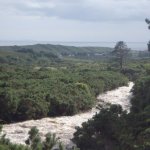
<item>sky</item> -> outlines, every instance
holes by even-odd
[[[146,42],[150,40],[150,30],[148,30],[147,25],[144,20],[146,18],[150,18],[150,0],[0,0],[0,40],[16,40],[23,41],[27,40],[46,41],[80,41],[84,42],[87,41],[94,42],[103,41],[112,42],[121,40],[131,42]]]

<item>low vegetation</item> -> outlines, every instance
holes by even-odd
[[[8,140],[10,139],[5,138],[5,135],[2,135],[1,139],[0,137],[0,150],[80,150],[74,146],[72,148],[68,148],[66,147],[60,142],[58,137],[56,137],[56,135],[51,133],[47,133],[45,136],[45,140],[43,142],[41,139],[39,134],[39,130],[35,127],[32,127],[28,134],[29,134],[29,136],[27,140],[26,141],[26,145],[21,145],[13,144]],[[1,129],[0,127],[0,131],[1,133]]]
[[[119,73],[102,68],[84,69],[76,66],[76,67],[68,69],[60,68],[46,68],[36,69],[7,67],[1,67],[0,78],[0,118],[2,122],[11,122],[23,120],[34,119],[38,119],[44,117],[50,116],[71,115],[75,114],[81,111],[85,111],[91,108],[95,103],[96,97],[99,93],[113,89],[122,85],[126,85],[128,81],[127,78]]]
[[[83,123],[82,127],[78,127],[73,140],[81,150],[136,150],[149,150],[150,148],[150,119],[149,121],[150,115],[150,76],[147,76],[137,81],[133,89],[133,97],[131,101],[132,105],[131,108],[130,113],[128,113],[122,110],[121,106],[117,105],[113,105],[108,108],[102,109],[99,114],[96,114],[92,119],[85,123]]]
[[[39,45],[25,46],[0,47],[0,123],[8,123],[33,119],[38,119],[43,117],[69,115],[73,115],[77,113],[86,111],[92,108],[96,101],[97,95],[103,92],[114,89],[123,85],[127,85],[129,80],[136,82],[133,91],[134,98],[131,101],[132,106],[131,107],[130,114],[122,110],[121,106],[117,105],[113,105],[107,108],[104,108],[90,120],[88,122],[84,123],[82,127],[78,127],[73,139],[73,140],[81,150],[150,150],[150,123],[149,119],[150,109],[150,68],[149,53],[145,52],[130,51],[127,60],[129,61],[122,63],[118,63],[112,55],[112,49],[108,48],[97,48],[87,47],[81,48],[57,45]],[[29,137],[26,142],[26,146],[13,144],[3,135],[0,140],[0,149],[5,150],[50,150],[56,146],[58,150],[64,150],[65,148],[59,142],[55,135],[48,133],[44,142],[41,140],[37,128],[32,128],[29,133]]]
[[[65,59],[84,59],[84,60],[103,59],[107,58],[107,57],[112,50],[111,48],[103,47],[84,47],[64,46],[60,45],[42,44],[35,44],[37,45],[21,46],[0,46],[0,63],[4,64],[15,65],[25,65],[29,66],[35,64],[37,64],[41,66],[46,66],[51,64],[52,63],[57,63],[61,62]]]

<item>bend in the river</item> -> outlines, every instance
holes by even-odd
[[[50,132],[52,133],[56,133],[57,136],[60,137],[60,140],[67,145],[67,144],[71,144],[70,138],[71,139],[73,136],[74,131],[75,133],[75,127],[77,126],[81,126],[83,122],[87,121],[88,119],[92,118],[95,113],[99,111],[94,107],[93,109],[85,113],[78,114],[73,116],[65,116],[53,118],[45,118],[38,120],[32,120],[19,123],[10,124],[8,125],[4,125],[2,133],[7,135],[5,136],[10,139],[10,141],[14,143],[25,144],[24,142],[28,137],[28,131],[29,131],[31,127],[35,126],[39,129],[41,137],[44,137],[46,133]],[[103,102],[104,104],[107,103],[118,104],[122,105],[123,109],[127,110],[128,111],[130,107],[130,100],[132,95],[131,90],[133,86],[133,84],[131,81],[128,86],[124,86],[119,88],[100,95],[98,97],[98,104]]]

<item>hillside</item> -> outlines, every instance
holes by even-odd
[[[41,44],[35,44],[37,45],[19,46],[0,46],[0,63],[17,64],[21,63],[26,64],[32,64],[36,63],[40,64],[42,63],[52,61],[50,62],[56,61],[60,61],[64,59],[65,58],[69,58],[86,59],[90,59],[103,58],[107,56],[112,50],[111,48],[103,47],[81,47],[67,46],[59,45]]]
[[[82,61],[89,60],[106,60],[110,61],[110,60],[115,58],[112,54],[113,49],[108,47],[85,47],[65,46],[61,45],[41,44],[36,44],[36,45],[16,46],[0,46],[0,62],[1,64],[18,65],[33,65],[44,66],[48,66],[53,63],[63,62],[65,60],[84,60]],[[131,50],[129,54],[129,59],[145,59],[150,57],[149,55],[150,55],[147,51],[137,51]]]

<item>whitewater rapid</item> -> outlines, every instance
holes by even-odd
[[[77,126],[81,126],[83,122],[88,121],[88,119],[92,118],[99,110],[94,107],[93,109],[85,113],[78,114],[73,116],[64,116],[52,118],[45,118],[38,120],[33,120],[17,123],[5,125],[3,127],[2,134],[6,134],[6,138],[9,138],[12,143],[23,144],[25,144],[25,141],[28,137],[28,132],[31,128],[31,127],[35,126],[39,129],[40,135],[43,139],[45,135],[45,134],[49,132],[53,133],[57,133],[56,134],[65,145],[69,145],[72,144],[71,139],[73,138],[73,134],[75,131],[75,127]],[[126,86],[120,87],[114,90],[101,94],[97,97],[97,105],[100,104],[104,104],[108,103],[115,104],[120,104],[123,108],[125,110],[129,111],[130,105],[130,100],[132,96],[131,90],[133,86],[133,82],[131,82]]]

